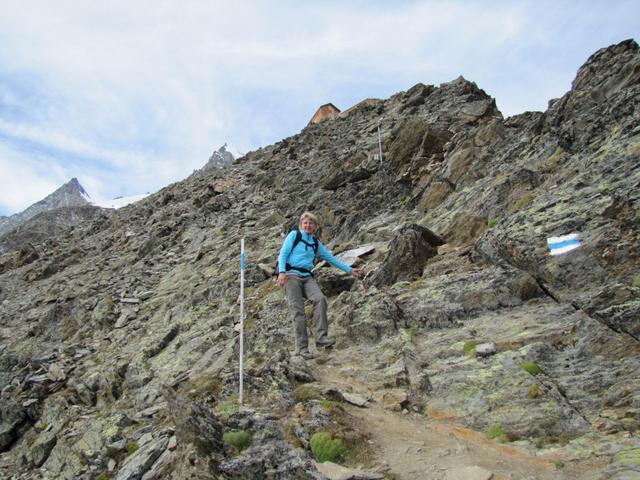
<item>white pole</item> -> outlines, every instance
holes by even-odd
[[[243,402],[243,367],[244,325],[244,271],[245,267],[244,246],[244,238],[240,240],[241,256],[240,289],[240,345],[239,352],[240,350],[239,363],[239,405],[242,406]]]
[[[379,121],[377,130],[378,136],[379,151],[379,155],[381,166],[382,164],[382,153],[381,142],[380,125],[380,121]]]

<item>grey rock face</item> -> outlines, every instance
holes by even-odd
[[[142,478],[143,474],[147,471],[166,449],[169,439],[166,437],[161,437],[148,443],[142,447],[130,457],[127,460],[119,471],[116,480],[138,480]]]
[[[168,404],[168,411],[174,420],[176,425],[176,435],[178,442],[193,444],[201,455],[215,457],[223,450],[222,437],[222,425],[204,405],[187,401],[178,397],[172,389],[165,387],[163,393]]]
[[[483,435],[497,424],[512,447],[565,458],[569,464],[596,459],[603,478],[622,478],[634,468],[640,385],[638,329],[639,210],[640,112],[639,50],[635,42],[624,42],[595,53],[580,70],[573,89],[543,112],[530,112],[504,120],[487,94],[463,77],[438,87],[418,85],[389,99],[366,103],[337,118],[306,127],[298,134],[251,153],[226,167],[200,173],[129,206],[80,223],[62,233],[31,237],[30,243],[0,255],[0,444],[9,475],[34,477],[37,463],[50,478],[93,478],[103,473],[151,478],[318,478],[308,443],[315,432],[335,428],[345,441],[366,446],[366,428],[347,415],[335,385],[323,385],[331,355],[345,355],[338,375],[373,392],[370,405],[414,413],[417,423],[447,417]],[[321,239],[334,253],[368,248],[356,262],[368,275],[360,282],[319,264],[316,276],[326,289],[335,349],[306,363],[292,355],[292,332],[284,296],[269,276],[284,234],[296,224],[301,211],[311,209],[321,218]],[[239,238],[245,238],[247,253],[243,384],[250,413],[239,409]],[[549,255],[547,237],[579,232],[581,247],[564,256]],[[248,431],[253,443],[240,453],[223,442],[226,431]],[[468,355],[468,345],[496,344],[491,355]],[[175,449],[148,446],[175,435]],[[380,125],[383,159],[374,161]]]
[[[53,448],[54,448],[57,441],[57,438],[55,434],[49,432],[42,435],[36,442],[30,450],[31,460],[35,467],[40,467],[47,459]]]
[[[412,280],[421,276],[426,262],[430,258],[438,254],[436,247],[445,243],[437,235],[425,228],[415,224],[402,226],[395,234],[389,245],[389,251],[378,271],[374,273],[370,280],[372,284],[379,287],[392,284],[400,280]]]

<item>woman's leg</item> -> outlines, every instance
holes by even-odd
[[[315,338],[317,346],[324,345],[332,343],[328,337],[327,302],[325,297],[317,283],[312,277],[304,283],[304,293],[307,298],[313,302],[313,312],[315,327]]]
[[[296,352],[308,351],[308,339],[306,323],[306,316],[304,308],[304,289],[303,280],[297,277],[291,276],[287,278],[285,285],[285,290],[287,297],[290,317],[294,328],[295,346]]]

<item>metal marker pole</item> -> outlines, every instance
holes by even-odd
[[[379,120],[377,131],[378,135],[379,153],[380,162],[382,165],[382,154],[381,141],[380,126],[380,122]]]
[[[243,402],[243,347],[244,343],[243,339],[244,335],[244,271],[245,267],[244,246],[244,238],[240,240],[241,250],[241,261],[240,265],[241,269],[240,274],[240,345],[239,352],[240,350],[239,365],[239,405],[242,406]]]

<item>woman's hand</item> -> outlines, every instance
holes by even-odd
[[[279,273],[277,278],[276,283],[279,287],[284,287],[286,281],[286,277],[285,273],[281,272],[283,273]]]
[[[353,268],[351,272],[351,275],[354,277],[359,279],[363,277],[365,273],[363,268]]]

